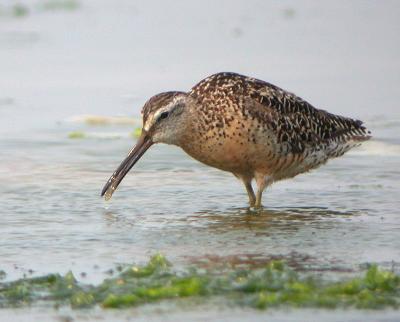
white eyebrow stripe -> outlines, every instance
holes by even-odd
[[[152,115],[149,118],[144,125],[143,128],[145,131],[149,131],[149,130],[157,120],[161,113],[168,111],[169,112],[176,106],[177,106],[180,101],[184,100],[184,97],[183,97],[179,95],[177,96],[175,96],[171,102],[164,107],[158,110]]]
[[[145,131],[149,131],[149,130],[151,127],[156,121],[161,113],[168,111],[172,108],[174,104],[168,104],[167,106],[163,108],[158,110],[152,115],[151,115],[150,119],[147,120],[146,124],[144,124],[144,127],[143,127]]]
[[[164,108],[160,109],[157,111],[156,112],[153,116],[154,121],[155,120],[158,119],[159,116],[163,113],[168,111],[169,112],[172,107],[172,106],[169,105],[171,104],[168,105]]]

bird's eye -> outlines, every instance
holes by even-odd
[[[160,114],[159,119],[160,120],[167,118],[169,114],[169,112],[164,112]]]

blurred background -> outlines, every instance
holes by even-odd
[[[336,1],[328,4],[315,1],[197,1],[164,1],[46,0],[14,1],[2,0],[0,4],[0,71],[2,136],[13,130],[18,132],[62,120],[76,114],[138,115],[142,105],[150,96],[161,91],[177,89],[186,90],[208,75],[221,71],[233,71],[264,79],[296,93],[318,107],[355,117],[375,117],[387,114],[399,116],[397,99],[400,70],[399,51],[399,6],[397,1]],[[18,108],[20,113],[8,112],[9,103]]]
[[[160,251],[179,266],[211,258],[215,262],[243,259],[251,263],[254,258],[267,260],[273,256],[297,262],[305,270],[327,271],[333,274],[358,271],[362,263],[373,262],[398,270],[400,261],[399,216],[400,111],[399,105],[400,65],[400,1],[196,1],[67,0],[0,0],[0,197],[0,266],[11,280],[31,271],[35,274],[72,271],[78,275],[85,270],[87,282],[98,282],[104,278],[104,272],[117,263],[146,261],[150,254]],[[168,90],[188,90],[203,78],[220,71],[232,71],[262,79],[295,93],[316,107],[363,120],[375,138],[358,149],[312,173],[276,184],[264,194],[266,209],[256,217],[247,212],[247,197],[240,183],[229,174],[202,166],[174,147],[160,146],[153,147],[124,181],[109,204],[99,198],[102,186],[133,144],[136,130],[141,126],[140,109],[150,96]]]

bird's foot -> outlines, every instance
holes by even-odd
[[[263,204],[257,204],[255,201],[254,203],[250,203],[249,207],[249,211],[257,213],[258,212],[262,210],[263,209],[264,209],[262,205]]]
[[[247,213],[249,215],[257,216],[261,214],[262,214],[263,208],[261,207],[255,207],[253,206],[248,208]]]

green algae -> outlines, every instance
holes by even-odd
[[[12,3],[9,5],[6,4],[0,5],[0,16],[8,16],[16,18],[23,18],[28,16],[39,12],[58,11],[73,11],[77,10],[81,6],[80,1],[76,0],[46,0],[44,1],[39,1],[34,5],[28,5],[20,2]]]
[[[71,139],[82,139],[86,138],[86,134],[84,132],[80,131],[73,131],[68,134],[68,138]]]
[[[131,131],[131,136],[134,138],[139,138],[141,134],[142,130],[140,127],[137,127],[132,133]]]
[[[14,17],[24,17],[28,15],[29,13],[29,8],[21,4],[15,4],[12,8],[12,13]]]
[[[44,10],[50,11],[63,10],[68,11],[72,11],[77,9],[80,7],[80,3],[78,1],[74,0],[47,0],[49,1],[44,1],[40,4],[40,8]]]
[[[379,309],[389,307],[398,308],[400,303],[400,276],[388,271],[381,270],[375,265],[370,266],[362,276],[335,282],[327,281],[310,275],[302,276],[281,261],[272,261],[263,268],[251,269],[206,270],[193,267],[179,272],[161,255],[154,255],[146,265],[139,266],[135,265],[125,266],[116,277],[106,279],[99,285],[95,286],[78,283],[71,271],[65,275],[54,274],[33,278],[25,278],[11,282],[0,282],[0,307],[9,307],[30,305],[43,300],[58,305],[69,305],[73,308],[81,308],[99,305],[104,308],[120,308],[136,306],[166,299],[197,298],[207,299],[217,296],[226,299],[227,303],[263,309],[282,306],[291,307],[314,307],[325,308],[352,307],[360,309]]]

